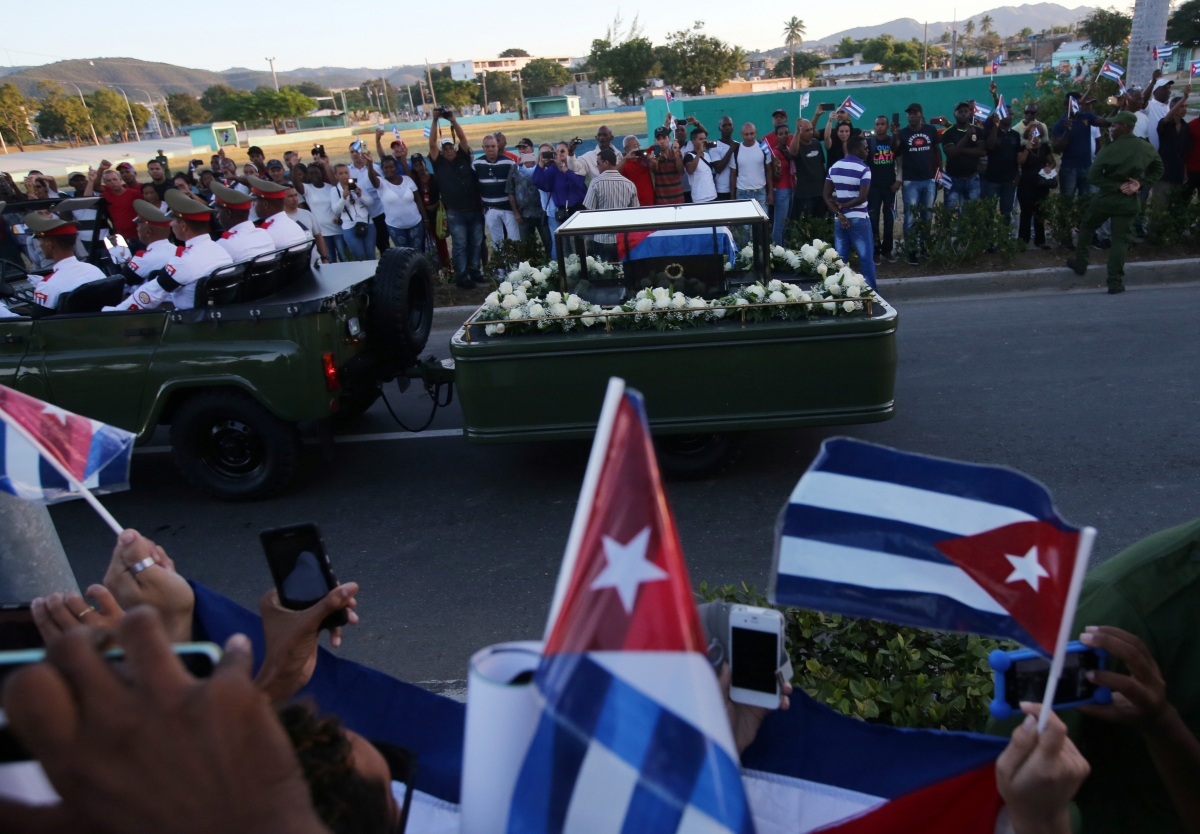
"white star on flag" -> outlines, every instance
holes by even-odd
[[[1012,564],[1014,570],[1006,580],[1006,584],[1020,581],[1026,581],[1036,593],[1038,589],[1040,577],[1050,577],[1049,573],[1037,560],[1037,546],[1033,546],[1024,557],[1005,554],[1005,558]]]
[[[51,404],[46,403],[42,411],[43,414],[49,414],[56,418],[65,426],[67,423],[67,419],[70,413],[61,408]]]
[[[627,614],[632,612],[640,584],[644,582],[662,581],[668,578],[668,573],[656,565],[646,560],[646,553],[652,528],[647,526],[627,543],[622,544],[607,536],[601,537],[607,563],[604,569],[589,586],[593,591],[611,587],[615,589]]]

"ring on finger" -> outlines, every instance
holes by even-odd
[[[136,575],[145,570],[149,567],[155,564],[155,560],[151,557],[147,557],[129,566],[127,569],[131,574]]]
[[[74,615],[79,619],[82,620],[84,616],[90,613],[97,612],[94,606],[88,605],[85,609]]]

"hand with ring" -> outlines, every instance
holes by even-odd
[[[110,592],[102,585],[93,585],[87,589],[87,597],[95,603],[90,605],[79,593],[62,594],[53,593],[44,598],[35,598],[31,604],[31,613],[43,640],[47,642],[67,631],[80,627],[95,627],[107,630],[115,629],[124,617],[124,611]]]
[[[127,610],[144,603],[157,609],[173,642],[185,642],[191,639],[192,618],[195,605],[195,597],[190,585],[175,569],[175,565],[162,548],[133,529],[126,529],[119,535],[110,564],[104,578],[104,585],[113,595],[119,605]]]

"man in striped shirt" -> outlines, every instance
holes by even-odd
[[[591,210],[636,207],[640,206],[636,186],[618,171],[616,153],[610,148],[603,148],[596,154],[596,161],[599,174],[591,181],[583,201],[584,209]],[[608,261],[616,260],[616,234],[601,234],[593,236],[596,246],[596,256]]]
[[[520,240],[520,232],[515,213],[515,200],[507,191],[508,178],[515,165],[513,160],[500,153],[499,144],[494,135],[489,135],[483,139],[484,157],[473,162],[479,195],[483,205],[485,225],[493,247],[498,249],[506,237],[511,240]]]
[[[871,169],[864,161],[867,154],[866,138],[859,133],[847,140],[847,155],[830,167],[824,187],[824,201],[835,216],[834,233],[834,248],[848,262],[851,249],[858,252],[860,272],[872,288],[876,288],[876,277],[873,257],[874,245],[868,210],[871,176]]]

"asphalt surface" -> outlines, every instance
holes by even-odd
[[[775,515],[825,437],[845,434],[910,450],[1018,468],[1047,484],[1066,519],[1099,528],[1093,561],[1101,561],[1154,531],[1200,516],[1200,436],[1194,426],[1200,399],[1200,339],[1190,309],[1200,298],[1200,285],[1135,288],[1115,298],[1093,290],[900,303],[897,415],[885,424],[751,434],[739,459],[720,478],[667,484],[693,582],[766,584]],[[588,443],[472,446],[456,435],[372,441],[361,436],[400,431],[380,403],[346,432],[361,442],[338,442],[334,462],[325,462],[317,444],[308,445],[301,484],[279,499],[254,504],[223,504],[185,487],[166,453],[138,454],[132,469],[133,491],[104,499],[116,518],[163,543],[182,572],[252,608],[271,581],[257,538],[259,529],[311,519],[320,525],[339,578],[359,581],[361,625],[349,630],[341,653],[407,680],[421,682],[462,680],[470,653],[493,642],[540,637],[586,462]],[[51,509],[81,586],[100,580],[111,551],[112,535],[82,501]],[[423,423],[430,402],[418,386],[401,395],[390,388],[391,399],[409,426]],[[462,424],[454,406],[438,413],[430,429],[451,430]],[[429,346],[444,357],[450,330],[437,330]]]

